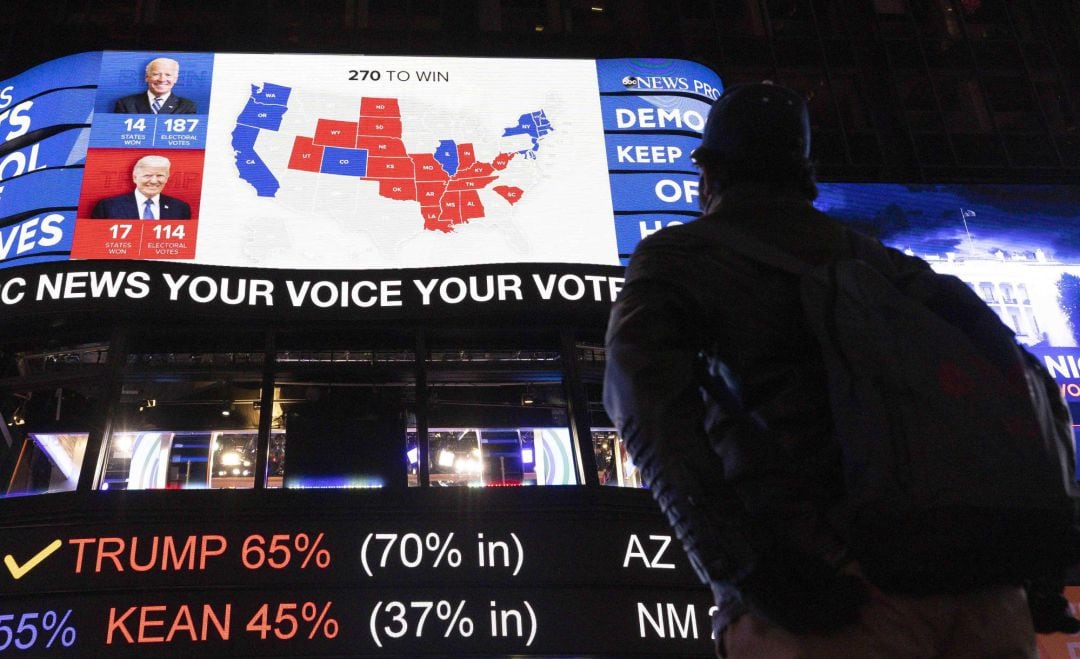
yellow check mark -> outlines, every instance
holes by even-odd
[[[13,578],[17,580],[24,576],[62,546],[62,540],[56,539],[21,566],[17,564],[13,556],[9,554],[4,557],[4,563],[10,572]]]

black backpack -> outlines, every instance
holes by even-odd
[[[1053,380],[1038,361],[1016,344],[1013,333],[999,322],[990,334],[999,338],[990,346],[979,343],[894,284],[895,268],[883,250],[860,249],[853,238],[851,255],[819,266],[810,264],[750,236],[722,219],[710,223],[710,237],[750,259],[799,276],[804,313],[823,353],[836,441],[841,447],[847,499],[841,524],[852,553],[872,581],[892,590],[915,593],[961,590],[988,584],[1017,584],[1048,574],[1057,576],[1080,559],[1080,489],[1076,480],[1074,440],[1069,412]]]

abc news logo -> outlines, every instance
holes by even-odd
[[[639,76],[629,75],[623,77],[621,82],[625,88],[642,91],[683,91],[692,92],[714,100],[720,95],[722,88],[713,86],[708,83],[683,77],[661,76]]]

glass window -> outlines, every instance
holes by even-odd
[[[276,359],[277,375],[272,413],[268,487],[303,488],[403,488],[419,479],[414,458],[419,452],[414,432],[410,440],[408,429],[415,426],[415,380],[416,362],[412,335],[367,336],[361,344],[324,344],[325,338],[316,333],[297,332],[279,337]]]
[[[59,350],[18,352],[9,365],[11,375],[17,373],[22,376],[42,376],[46,375],[73,376],[99,371],[107,361],[108,350],[105,344],[88,344]]]
[[[264,359],[259,337],[233,335],[224,340],[249,349],[235,351],[204,349],[222,342],[222,335],[191,335],[159,337],[171,350],[138,350],[129,354],[118,404],[104,448],[104,467],[98,487],[103,490],[132,489],[161,489],[250,488],[255,486],[255,446],[260,414],[261,373]],[[191,349],[202,345],[203,351]]]
[[[0,391],[0,480],[0,495],[19,495],[69,491],[76,490],[96,402],[96,388],[91,385],[69,385],[68,386]]]
[[[576,452],[569,429],[565,427],[531,428],[532,439],[531,445],[527,436],[522,446],[522,457],[527,470],[531,463],[535,476],[535,482],[539,485],[571,485],[578,484],[578,480],[575,456]]]
[[[561,358],[555,337],[507,337],[493,335],[468,337],[434,337],[427,362],[428,460],[431,486],[486,486],[572,485],[579,483],[577,448],[572,440],[566,391],[563,385]]]
[[[430,482],[433,486],[448,486],[466,484],[472,481],[479,485],[481,469],[479,441],[475,430],[430,429],[428,435]]]
[[[641,473],[634,464],[621,438],[614,428],[593,428],[592,433],[593,446],[601,485],[634,488],[641,488],[646,486]]]
[[[430,462],[430,481],[432,486],[508,486],[531,485],[571,485],[577,483],[570,433],[567,428],[463,429],[439,428],[429,430]]]
[[[89,433],[40,433],[30,432],[25,434],[11,477],[6,486],[6,496],[72,491],[76,490]],[[23,421],[21,417],[16,417],[9,423],[14,426],[21,426]]]
[[[411,393],[411,387],[395,386],[388,382],[375,386],[357,383],[317,381],[301,382],[282,382],[276,392],[274,425],[284,431],[280,441],[273,444],[271,454],[280,453],[282,487],[296,489],[319,488],[403,488],[407,485],[409,471],[407,437],[407,414],[411,411],[405,395]]]
[[[247,488],[253,486],[254,468],[257,456],[258,432],[252,431],[223,431],[214,433],[211,440],[210,467],[210,488]],[[266,488],[281,487],[284,471],[284,445],[285,435],[282,429],[271,430],[268,456]]]
[[[429,413],[432,423],[428,433],[430,482],[432,486],[484,486],[573,485],[579,482],[576,466],[576,450],[572,441],[562,385],[549,383],[515,384],[507,383],[496,386],[435,384],[429,391]]]
[[[577,347],[579,366],[585,380],[584,385],[588,406],[592,444],[599,482],[603,486],[638,488],[646,486],[640,472],[634,464],[622,440],[603,406],[602,397],[603,386],[602,382],[605,359],[605,349],[598,340],[594,342],[579,343]]]
[[[76,490],[91,427],[100,427],[100,383],[104,381],[107,348],[102,343],[61,349],[8,353],[0,352],[0,431],[0,497],[70,491]],[[22,384],[30,379],[37,383],[33,387]]]

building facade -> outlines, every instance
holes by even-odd
[[[44,13],[36,2],[15,3],[0,16],[9,43],[0,53],[0,80],[63,57],[98,53],[92,76],[80,82],[75,64],[36,91],[0,90],[0,251],[0,554],[0,616],[12,614],[16,650],[133,655],[247,654],[700,656],[710,650],[709,602],[646,491],[601,405],[605,323],[625,261],[641,236],[695,216],[696,174],[684,164],[701,114],[721,87],[767,79],[793,87],[809,100],[823,208],[967,281],[1054,373],[1076,412],[1080,263],[1073,232],[1080,158],[1076,111],[1080,96],[1080,11],[1074,3],[991,0],[680,0],[675,2],[547,0],[342,0],[313,6],[282,2],[167,3],[156,0],[65,0]],[[416,71],[416,59],[469,63],[482,90],[496,58],[518,59],[529,67],[508,100],[489,95],[486,107],[536,95],[544,105],[523,107],[496,127],[495,139],[523,139],[509,152],[433,133],[425,161],[410,157],[415,197],[427,233],[404,249],[396,236],[356,238],[348,227],[315,233],[322,220],[395,211],[394,157],[374,159],[428,124],[470,135],[484,113],[434,85],[432,107],[457,107],[467,119],[390,113],[370,89],[372,72]],[[506,154],[533,167],[509,181],[485,181],[485,213],[547,193],[553,230],[466,235],[481,260],[456,263],[432,237],[468,225],[465,182],[450,204],[423,205],[421,169],[510,171]],[[128,190],[135,157],[160,152],[171,156],[170,193],[189,202],[191,218],[156,223],[133,256],[125,223],[91,221],[98,200]],[[151,51],[180,59],[179,91],[203,109],[158,133],[112,107],[121,90],[139,82]],[[552,111],[587,97],[565,80],[604,59],[658,57],[596,86],[597,135]],[[554,140],[568,133],[595,140],[598,168],[544,173],[548,120]],[[585,184],[593,174],[610,187],[606,243],[576,230],[597,216],[588,193],[543,192],[552,175]],[[341,177],[376,178],[387,180],[360,205],[296,206],[296,189],[336,195]],[[93,108],[42,127],[26,119],[56,99]],[[74,189],[71,203],[23,203],[16,191]],[[696,63],[722,80],[647,68],[662,62]],[[202,153],[213,140],[236,156],[219,169]],[[343,116],[331,96],[355,99],[360,117]],[[273,196],[281,215],[243,210]],[[328,92],[324,99],[300,98],[304,80]],[[268,179],[248,152],[273,164]],[[653,207],[624,190],[644,189]],[[66,244],[52,237],[70,225]]]

